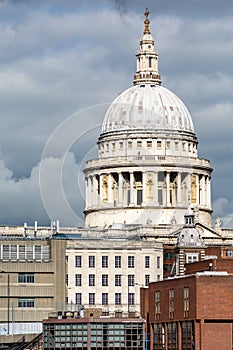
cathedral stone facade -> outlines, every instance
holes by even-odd
[[[199,158],[197,154],[197,139],[190,114],[181,100],[172,92],[161,86],[161,81],[158,69],[158,55],[154,45],[154,40],[150,33],[149,21],[146,16],[144,32],[140,40],[140,48],[136,55],[137,59],[137,69],[134,79],[134,86],[121,93],[112,103],[105,116],[100,136],[98,140],[98,158],[87,162],[85,170],[87,191],[85,227],[109,227],[115,222],[125,224],[135,224],[170,225],[172,221],[182,225],[184,215],[190,205],[198,211],[200,220],[206,224],[211,226],[211,168],[208,160]]]

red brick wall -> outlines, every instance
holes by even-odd
[[[195,291],[195,287],[196,281],[195,276],[188,278],[170,279],[150,284],[148,296],[149,296],[149,304],[150,322],[153,322],[153,320],[156,320],[155,309],[155,296],[156,290],[160,290],[161,296],[161,300],[160,307],[161,311],[160,320],[165,322],[169,321],[178,320],[184,319],[184,286],[189,286],[189,292],[190,310],[188,319],[195,319],[196,301]],[[169,310],[169,289],[172,289],[173,287],[175,291],[174,298],[174,307],[175,305],[174,319],[170,319]]]
[[[202,342],[203,347],[201,348],[204,350],[230,350],[232,347],[232,324],[228,323],[204,323],[203,325]]]
[[[192,274],[197,272],[210,271],[225,271],[231,274],[233,274],[233,259],[231,258],[225,258],[223,259],[211,259],[197,262],[185,265],[186,269],[185,274],[187,275]]]
[[[233,319],[233,275],[230,276],[204,276],[197,278],[197,311],[196,318],[201,319]]]
[[[168,322],[172,319],[169,318],[169,289],[174,288],[175,294],[174,303],[175,305],[174,320],[184,320],[184,287],[189,286],[189,300],[190,310],[188,319],[217,319],[228,320],[233,318],[233,275],[220,276],[216,275],[207,276],[201,275],[186,276],[188,277],[170,279],[150,284],[148,291],[148,301],[143,303],[143,317],[148,312],[150,315],[150,322],[154,322],[156,320],[155,309],[155,294],[156,290],[160,291],[161,299],[160,306],[161,312],[160,317],[160,321]]]

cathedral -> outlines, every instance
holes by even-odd
[[[56,270],[62,265],[62,272],[66,271],[66,277],[54,285],[57,289],[60,283],[66,284],[64,295],[65,306],[61,306],[62,296],[59,296],[59,308],[86,308],[101,309],[102,315],[110,315],[114,312],[124,315],[130,313],[138,317],[140,309],[140,287],[147,286],[150,282],[162,280],[164,276],[164,259],[169,258],[171,251],[164,255],[165,248],[172,247],[175,257],[170,266],[169,275],[184,275],[185,263],[205,259],[207,249],[222,246],[231,248],[233,240],[233,230],[222,229],[220,219],[212,225],[211,188],[211,166],[209,160],[198,157],[198,141],[190,114],[184,103],[172,92],[162,86],[158,65],[158,53],[150,30],[149,11],[146,9],[143,32],[136,55],[136,72],[133,79],[133,86],[119,94],[110,106],[103,119],[102,129],[98,141],[98,155],[96,159],[88,160],[85,167],[86,191],[85,223],[83,228],[40,228],[20,227],[14,228],[0,226],[0,260],[3,272],[8,274],[8,282],[14,279],[17,287],[17,271],[20,261],[30,261],[29,265],[22,264],[23,280],[36,281],[36,273],[32,266],[40,261],[47,263],[53,258],[48,243],[46,259],[41,256],[36,261],[36,252],[39,248],[38,237],[43,237],[43,242],[47,240],[62,240],[66,242],[64,250],[64,266],[61,260],[56,262]],[[37,297],[32,288],[26,290],[31,293],[29,300],[24,294],[24,303],[27,308],[27,299],[36,309]],[[9,320],[9,291],[0,305],[4,309],[7,318],[6,306],[8,300],[8,322]],[[15,288],[14,300],[16,306],[20,289]],[[20,241],[14,242],[16,235],[18,240],[24,240],[25,249]],[[29,257],[27,244],[33,246]],[[30,265],[30,279],[26,268]],[[227,252],[232,255],[232,249],[228,248]],[[13,269],[13,263],[17,264],[17,268]],[[34,240],[38,240],[34,248]],[[43,306],[48,306],[48,300]],[[56,309],[51,305],[50,310]],[[50,297],[54,296],[52,291]]]
[[[193,207],[198,214],[200,220],[207,225],[211,226],[211,169],[209,160],[198,158],[197,147],[198,143],[191,116],[184,104],[175,94],[162,86],[158,68],[158,54],[155,48],[154,40],[150,32],[148,13],[147,11],[144,32],[140,40],[139,50],[136,54],[137,68],[134,78],[134,86],[121,93],[113,102],[107,112],[103,122],[102,131],[98,140],[99,151],[98,159],[87,162],[85,170],[87,183],[86,214],[86,227],[101,226],[110,226],[115,222],[123,224],[134,224],[158,226],[164,225],[166,227],[172,223],[182,224],[185,212],[189,206]]]

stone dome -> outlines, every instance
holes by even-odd
[[[194,134],[194,129],[192,119],[189,112],[184,104],[174,93],[159,85],[147,83],[133,86],[120,94],[113,102],[106,113],[103,123],[102,130],[102,134],[110,132],[132,131],[137,130],[154,132],[167,131],[177,131],[186,132]]]

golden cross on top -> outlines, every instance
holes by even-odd
[[[144,14],[146,18],[144,22],[145,26],[144,30],[144,34],[150,34],[150,30],[149,26],[150,22],[148,18],[148,17],[150,13],[147,7],[146,10]]]
[[[150,12],[147,7],[146,10],[144,14],[146,17],[147,19],[150,13]]]

